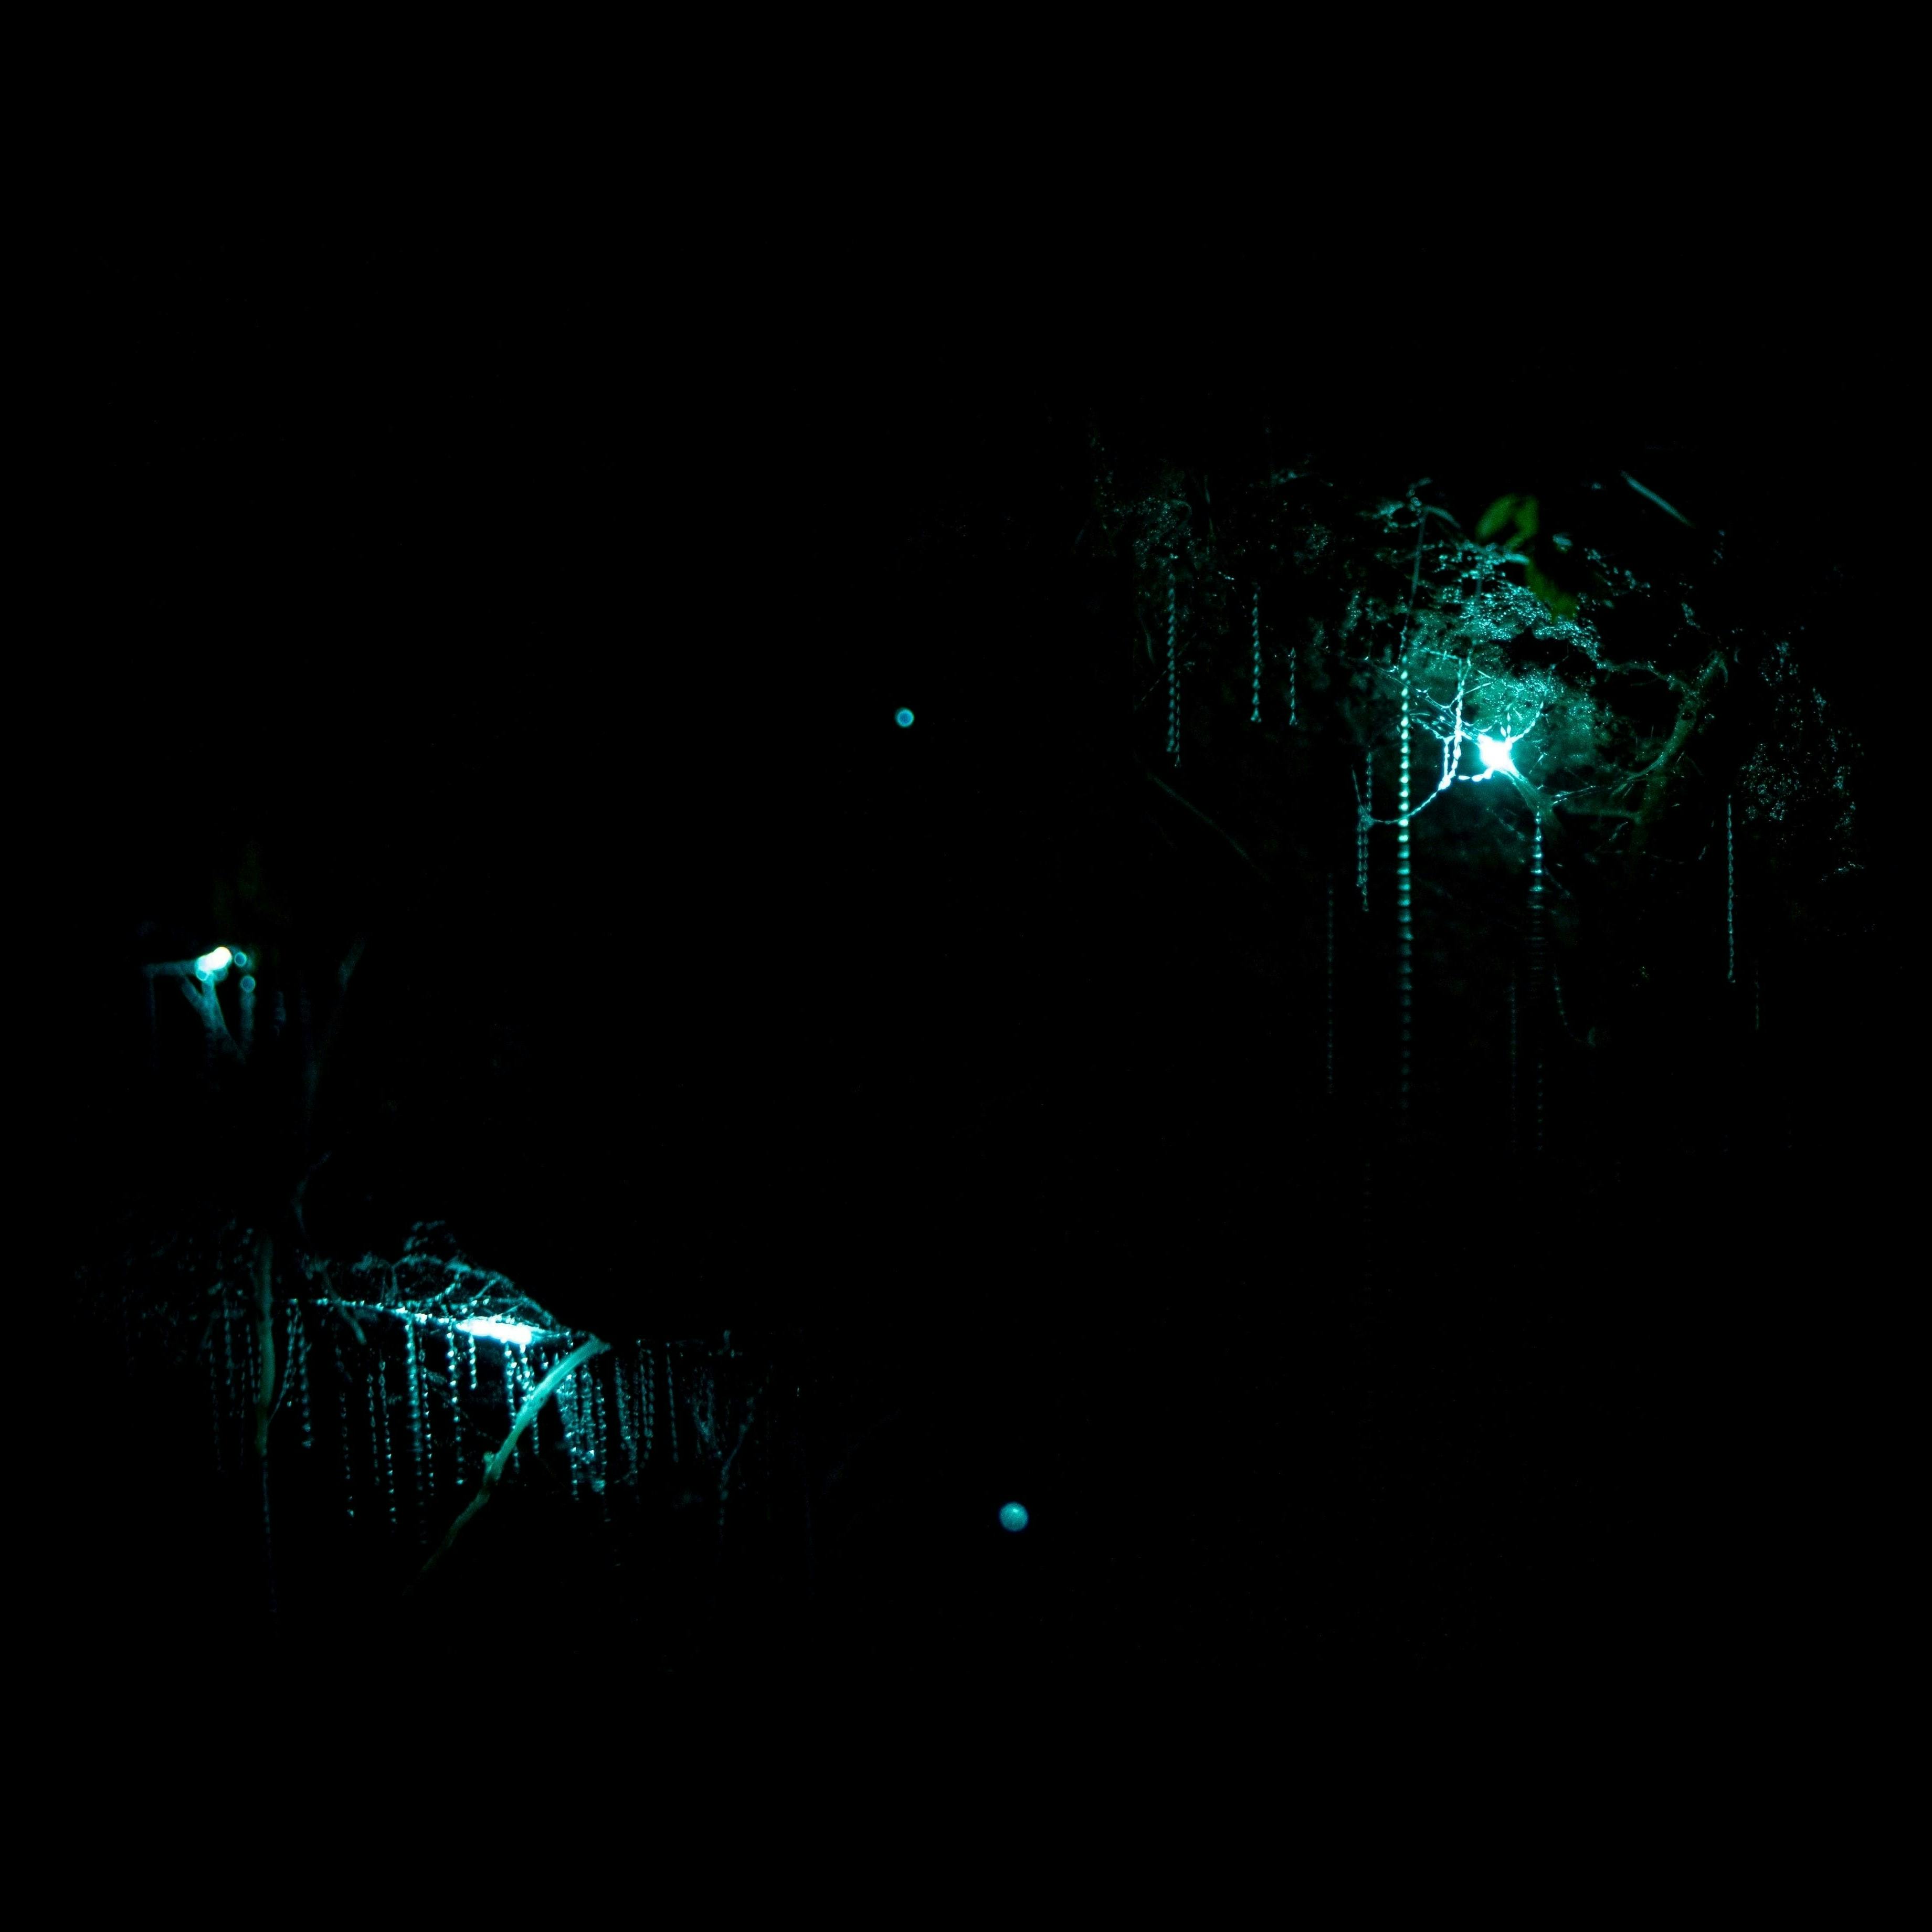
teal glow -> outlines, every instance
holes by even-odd
[[[524,1348],[536,1338],[537,1331],[526,1325],[509,1322],[495,1317],[472,1317],[454,1324],[457,1331]]]
[[[1496,772],[1514,776],[1516,771],[1510,754],[1514,739],[1498,740],[1481,734],[1478,739],[1478,750],[1484,768],[1484,777]]]
[[[895,722],[902,728],[909,728],[914,721],[914,714],[909,708],[902,707],[895,712]]]
[[[999,1510],[999,1520],[1002,1527],[1009,1532],[1017,1533],[1027,1527],[1029,1520],[1028,1512],[1024,1506],[1017,1502],[1007,1502]]]
[[[256,981],[252,974],[244,975],[240,982],[242,992],[252,994],[256,988]]]
[[[1689,519],[1656,493],[1652,490],[1625,472],[1620,472],[1624,481],[1636,492],[1655,505],[1686,528],[1696,528]]]
[[[244,952],[237,950],[232,953],[232,963],[238,968],[246,969],[250,964],[250,958]]]
[[[218,946],[210,952],[198,958],[194,962],[194,970],[197,976],[204,980],[214,978],[225,972],[234,956],[226,946]]]

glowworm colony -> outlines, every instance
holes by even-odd
[[[1575,530],[1552,530],[1536,497],[1510,495],[1459,520],[1423,479],[1395,496],[1360,498],[1314,474],[1280,469],[1239,491],[1214,478],[1214,518],[1198,514],[1206,482],[1170,465],[1154,487],[1130,494],[1095,441],[1094,550],[1128,565],[1139,624],[1132,634],[1136,710],[1160,716],[1160,755],[1137,727],[1142,770],[1269,888],[1273,946],[1305,964],[1283,969],[1307,1014],[1296,1077],[1407,1135],[1467,1117],[1486,1084],[1533,1154],[1580,1129],[1587,1080],[1554,1071],[1558,1042],[1573,1058],[1629,1044],[1650,1024],[1664,985],[1706,1034],[1760,1030],[1800,886],[1858,866],[1850,778],[1856,747],[1799,670],[1790,638],[1701,622],[1691,597],[1723,578],[1723,545],[1636,478],[1612,476],[1570,506]],[[1333,878],[1354,857],[1353,912],[1337,928]]]
[[[724,1536],[730,1499],[762,1480],[764,1446],[754,1430],[763,1382],[730,1337],[607,1342],[566,1329],[503,1276],[469,1262],[439,1223],[418,1224],[394,1260],[369,1255],[338,1267],[304,1252],[263,1320],[252,1279],[261,1244],[255,1231],[232,1220],[208,1234],[166,1237],[119,1274],[94,1282],[100,1317],[118,1324],[125,1385],[202,1386],[209,1468],[262,1497],[261,1546],[273,1550],[279,1498],[299,1492],[312,1518],[319,1499],[361,1539],[388,1552],[372,1568],[401,1584],[428,1576],[497,1490],[520,1489],[593,1512],[606,1525],[667,1492],[712,1514],[715,1536]],[[273,1562],[265,1566],[265,1588],[278,1588]],[[266,1424],[256,1399],[266,1383]]]

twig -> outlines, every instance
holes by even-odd
[[[367,1336],[350,1306],[342,1300],[334,1288],[329,1268],[326,1261],[304,1258],[302,1263],[304,1271],[312,1280],[319,1275],[326,1291],[326,1302],[347,1325],[358,1346],[367,1346]]]
[[[572,1352],[543,1378],[521,1406],[507,1437],[487,1463],[481,1485],[409,1587],[412,1591],[427,1579],[448,1551],[462,1529],[487,1504],[508,1466],[512,1453],[522,1433],[535,1420],[542,1406],[582,1363],[607,1350],[610,1345],[594,1336]]]
[[[1646,787],[1637,819],[1637,837],[1641,842],[1658,813],[1671,776],[1671,766],[1696,730],[1710,686],[1720,674],[1728,679],[1728,667],[1722,652],[1715,654],[1684,695],[1672,734],[1654,760],[1622,781],[1624,789],[1642,780]]]
[[[1229,844],[1241,860],[1272,887],[1275,881],[1250,855],[1239,842],[1196,806],[1142,764],[1142,772],[1151,782],[1190,812]]]

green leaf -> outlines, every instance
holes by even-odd
[[[1511,548],[1536,536],[1539,526],[1539,506],[1536,497],[1511,494],[1499,498],[1490,506],[1477,526],[1476,536],[1480,540],[1490,540],[1507,530],[1516,532],[1509,544]]]
[[[1531,560],[1526,566],[1526,581],[1528,587],[1554,615],[1564,618],[1573,615],[1579,606],[1576,596],[1564,590]]]

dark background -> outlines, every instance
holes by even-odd
[[[570,1324],[614,1335],[736,1334],[777,1364],[812,1574],[784,1538],[732,1610],[742,1648],[683,1632],[726,1675],[780,1624],[788,1655],[872,1683],[1002,1667],[1350,1696],[1387,1682],[1745,1676],[1827,1575],[1859,1574],[1847,1477],[1883,1456],[1848,1390],[1886,1318],[1873,1293],[1906,1052],[1900,634],[1918,568],[1895,436],[1906,378],[1853,240],[1822,220],[1784,239],[1692,230],[1538,276],[1472,278],[1454,247],[1414,250],[1393,286],[1376,244],[1310,244],[1281,284],[1239,287],[1184,262],[1181,301],[1078,238],[925,256],[759,239],[662,280],[530,226],[404,241],[338,225],[284,240],[218,221],[102,232],[76,251],[58,387],[70,428],[52,470],[52,683],[35,726],[65,776],[46,809],[80,1014],[56,1120],[66,1222],[88,1254],[230,1198],[257,1132],[142,1070],[135,967],[213,943],[216,890],[257,842],[298,965],[316,986],[367,935],[321,1103],[310,1230],[338,1252],[382,1247],[429,1214]],[[1376,1182],[1373,1112],[1324,1116],[1292,1083],[1239,953],[1245,890],[1212,847],[1156,866],[1119,669],[1133,625],[1126,569],[1091,560],[1090,427],[1132,477],[1167,461],[1230,480],[1294,459],[1392,495],[1424,475],[1458,505],[1628,470],[1734,533],[1732,581],[1760,586],[1766,622],[1802,613],[1810,670],[1864,738],[1868,884],[1820,962],[1794,1169],[1698,1171],[1669,1137],[1616,1176],[1573,1168],[1525,1184],[1496,1147],[1456,1149],[1454,1182],[1507,1198],[1508,1264],[1443,1253],[1428,1203]],[[1840,292],[1830,319],[1783,290],[1796,260]],[[1010,1494],[1035,1510],[1023,1538],[987,1531]],[[1631,1113],[1726,1109],[1714,1087]]]

